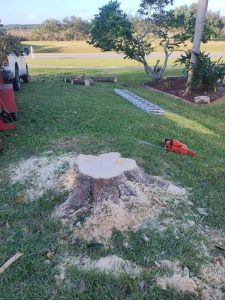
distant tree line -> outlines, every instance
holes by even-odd
[[[9,25],[5,26],[8,32],[10,32],[12,35],[19,36],[21,40],[44,40],[61,41],[82,40],[86,40],[89,38],[90,22],[79,17],[73,16],[67,17],[61,20],[54,19],[54,18],[45,20],[42,24],[18,25]],[[225,16],[221,16],[219,12],[214,12],[210,10],[207,13],[207,22],[213,30],[211,33],[211,38],[225,39]],[[195,23],[195,16],[197,8],[197,4],[194,3],[190,5],[183,5],[174,9],[176,15],[183,15],[186,19],[190,20],[189,28],[195,28],[191,22]],[[142,30],[143,26],[143,23],[139,15],[134,16],[129,16],[130,21],[134,24],[136,30]]]
[[[213,12],[212,10],[208,10],[207,13],[205,25],[205,34],[209,36],[206,36],[207,40],[221,39],[225,40],[225,16],[221,16],[219,12]],[[194,3],[190,5],[184,5],[174,8],[174,13],[176,17],[182,21],[182,19],[187,21],[186,22],[186,30],[190,32],[192,31],[192,37],[194,34],[194,32],[197,8],[197,3]],[[133,24],[135,29],[137,32],[141,32],[145,26],[143,23],[143,18],[140,18],[138,14],[134,16],[129,16],[129,20]],[[203,39],[204,41],[204,36]]]
[[[23,40],[41,40],[60,41],[83,40],[87,40],[88,38],[90,22],[79,17],[71,16],[72,17],[67,17],[60,21],[54,18],[45,20],[43,23],[36,25],[11,25],[5,26],[8,32],[15,35],[19,36]]]

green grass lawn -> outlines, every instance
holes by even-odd
[[[141,64],[134,60],[124,59],[122,55],[118,57],[104,57],[99,49],[93,47],[84,41],[27,41],[23,44],[29,47],[32,45],[34,49],[35,53],[39,54],[37,58],[37,55],[33,61],[31,55],[27,57],[27,61],[30,69],[33,68],[42,68],[40,67],[49,68],[108,68],[128,68],[133,67],[138,68],[142,68]],[[213,60],[217,60],[221,57],[221,52],[224,52],[225,42],[223,41],[211,41],[206,44],[202,44],[202,51],[211,52],[219,52],[219,55],[214,53]],[[48,53],[52,53],[65,54],[67,53],[68,57],[44,57]],[[153,56],[147,59],[150,65],[155,65],[158,59],[158,57]],[[87,57],[80,57],[76,58],[68,55],[71,54],[87,54]],[[175,58],[170,58],[168,61],[168,66],[171,67],[174,65]],[[180,48],[183,50],[191,49],[191,43],[187,43],[187,47]],[[162,48],[159,47],[154,51],[159,52],[163,52]],[[160,66],[162,63],[163,59],[161,59]],[[223,58],[225,58],[223,54]]]
[[[97,57],[93,58],[64,58],[62,59],[58,58],[38,59],[32,60],[30,57],[27,61],[30,69],[38,68],[42,67],[51,68],[66,68],[64,67],[73,68],[100,68],[98,69],[105,68],[129,68],[131,67],[136,68],[143,69],[143,66],[141,64],[134,60],[130,60],[121,58],[108,58]],[[168,66],[172,67],[174,64],[175,59],[169,59],[168,62]],[[156,63],[157,59],[148,59],[149,63],[154,66]]]
[[[35,52],[40,53],[99,53],[100,51],[99,49],[95,48],[84,41],[27,41],[23,43],[23,44],[28,47],[33,46]],[[206,44],[202,44],[201,47],[202,51],[224,51],[225,45],[225,41],[210,41]],[[182,50],[191,49],[191,43],[187,43],[186,47],[181,48]],[[155,50],[158,52],[163,52],[163,48],[159,47]]]
[[[212,256],[225,254],[221,249],[210,249],[210,258],[205,258],[200,246],[201,240],[195,228],[185,231],[176,231],[172,223],[163,235],[151,227],[127,232],[129,248],[123,247],[123,235],[119,232],[114,233],[109,247],[101,249],[90,249],[84,241],[76,244],[59,243],[58,239],[61,234],[62,224],[51,218],[54,208],[65,200],[67,195],[51,191],[36,201],[28,203],[16,203],[15,198],[22,193],[21,186],[11,183],[7,172],[10,164],[15,164],[32,156],[40,156],[50,150],[56,155],[68,152],[95,154],[112,151],[119,151],[123,156],[133,158],[150,174],[160,176],[190,190],[190,199],[193,203],[192,211],[196,212],[197,207],[208,208],[208,217],[195,216],[196,225],[225,230],[224,214],[225,208],[225,143],[225,100],[207,106],[185,103],[157,93],[150,92],[139,87],[139,83],[149,80],[143,70],[117,70],[119,82],[115,84],[99,83],[92,87],[74,86],[61,80],[66,70],[48,69],[33,69],[31,73],[32,79],[30,83],[22,85],[22,90],[16,94],[19,117],[16,130],[0,132],[0,138],[4,138],[4,154],[0,158],[0,266],[18,250],[25,254],[0,276],[0,300],[27,299],[169,299],[200,299],[193,295],[185,295],[177,292],[173,289],[161,290],[155,282],[157,271],[153,262],[162,259],[178,260],[197,275],[202,264],[211,261]],[[56,283],[55,276],[57,272],[56,267],[65,252],[72,254],[85,254],[93,258],[113,254],[150,268],[142,276],[133,278],[127,275],[117,277],[96,272],[84,272],[72,267],[68,272],[66,281],[60,285]],[[148,115],[123,100],[113,93],[113,87],[124,88],[123,84],[131,91],[160,106],[166,110],[165,116]],[[169,137],[180,139],[196,152],[197,156],[193,158],[172,153],[167,153],[156,148],[138,144],[134,138],[144,140],[158,145]],[[54,140],[72,137],[74,142],[56,149],[53,145]],[[73,74],[103,74],[102,70],[69,70]],[[184,206],[177,211],[177,219],[185,218]],[[150,237],[150,243],[144,243],[141,237],[144,233]],[[55,253],[50,260],[45,254],[50,249]],[[85,289],[80,292],[79,287],[81,281],[85,282]],[[179,74],[178,70],[170,70],[169,74]],[[140,289],[140,282],[145,282],[145,287]],[[104,73],[113,74],[112,70]],[[196,240],[194,245],[189,241]]]

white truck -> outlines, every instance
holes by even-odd
[[[7,55],[5,59],[1,68],[1,73],[5,82],[12,82],[13,86],[13,89],[16,91],[20,90],[21,86],[20,81],[21,78],[25,83],[29,82],[29,76],[28,67],[26,61],[25,56],[29,55],[29,51],[28,48],[24,48],[21,52],[20,55],[17,55],[13,52]]]

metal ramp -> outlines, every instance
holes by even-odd
[[[162,115],[165,111],[160,107],[144,99],[125,89],[114,89],[114,92],[118,95],[132,103],[134,105],[147,113],[152,114]]]

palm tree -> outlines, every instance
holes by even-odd
[[[194,65],[196,62],[196,53],[197,55],[200,51],[200,45],[201,43],[203,30],[205,22],[208,4],[208,0],[198,0],[197,14],[195,26],[195,31],[193,43],[191,59],[191,65]],[[189,71],[187,82],[187,87],[186,91],[189,92],[191,89],[190,81],[191,83],[193,76],[193,68]]]

